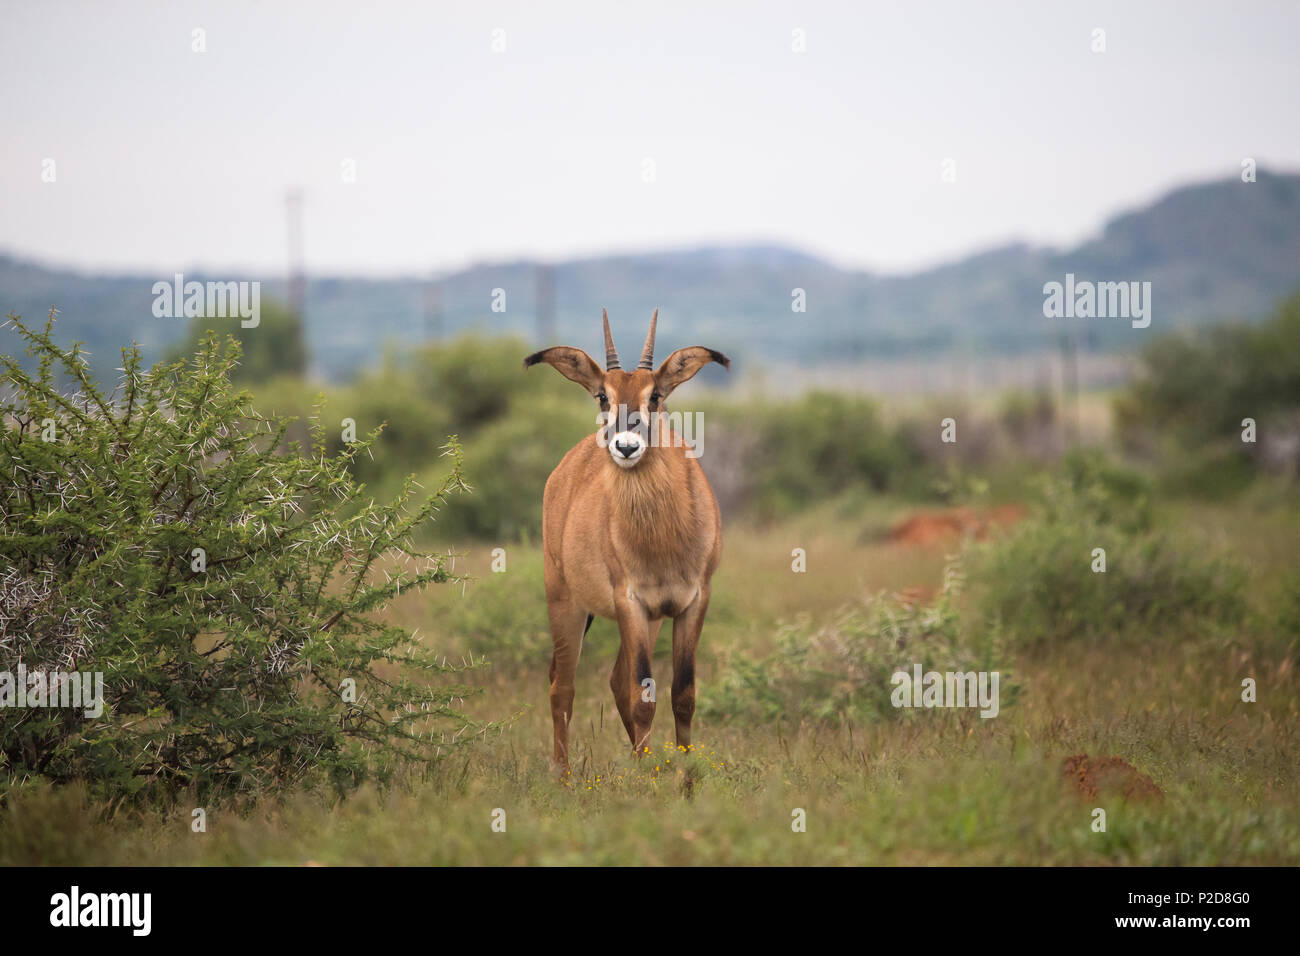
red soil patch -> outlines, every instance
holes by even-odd
[[[1108,794],[1118,793],[1124,801],[1160,800],[1164,794],[1150,778],[1122,759],[1114,756],[1095,757],[1082,754],[1064,758],[1062,775],[1080,795],[1095,800],[1104,792]]]
[[[898,601],[903,605],[909,607],[929,604],[934,598],[936,594],[935,589],[923,586],[911,586],[899,590],[896,594]]]
[[[924,512],[916,514],[897,525],[890,532],[891,539],[899,543],[919,545],[933,545],[947,542],[954,538],[969,536],[981,541],[998,528],[1012,525],[1022,520],[1026,509],[1020,504],[1008,504],[979,513],[967,508],[956,508],[940,512]]]

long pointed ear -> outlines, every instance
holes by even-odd
[[[715,362],[729,369],[730,361],[726,356],[715,350],[700,346],[681,348],[670,355],[655,373],[656,384],[662,397],[666,397],[679,385],[691,379],[702,367],[710,362]]]
[[[594,360],[581,349],[561,346],[549,348],[524,358],[524,369],[539,363],[549,364],[567,378],[579,384],[594,396],[600,392],[604,382],[604,374]]]

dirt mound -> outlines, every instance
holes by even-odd
[[[1090,799],[1096,799],[1104,793],[1108,795],[1118,793],[1124,801],[1160,800],[1164,794],[1150,778],[1121,758],[1113,756],[1095,757],[1081,754],[1065,758],[1063,765],[1063,776],[1079,794]]]
[[[969,535],[978,540],[984,540],[996,528],[1012,525],[1022,520],[1025,514],[1025,508],[1017,503],[998,507],[980,513],[968,508],[956,508],[938,512],[923,512],[912,516],[891,529],[890,539],[899,543],[921,545],[933,545]]]

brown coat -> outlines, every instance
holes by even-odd
[[[605,427],[574,445],[550,476],[543,493],[543,541],[545,582],[554,653],[550,671],[555,760],[567,769],[574,677],[586,630],[595,615],[617,621],[621,645],[609,683],[634,752],[641,753],[651,730],[657,693],[651,672],[651,655],[663,618],[673,619],[673,706],[678,746],[689,746],[695,694],[694,657],[710,596],[710,580],[721,558],[721,520],[716,500],[700,465],[660,416],[667,396],[708,362],[730,363],[721,353],[699,346],[676,351],[656,370],[651,369],[655,319],[637,371],[621,370],[605,318],[607,368],[605,372],[582,350],[558,346],[527,357],[525,366],[546,362],[588,390],[604,412],[637,411],[648,424],[639,437]]]

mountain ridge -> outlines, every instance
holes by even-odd
[[[320,275],[307,277],[306,332],[315,373],[339,380],[378,360],[387,343],[402,345],[469,330],[520,335],[539,345],[563,341],[590,349],[599,346],[599,310],[607,308],[620,343],[640,337],[652,308],[660,308],[660,338],[666,343],[706,343],[748,363],[815,365],[872,359],[953,354],[1011,355],[1054,346],[1069,332],[1092,350],[1131,352],[1156,332],[1228,318],[1257,318],[1300,284],[1300,175],[1260,171],[1255,184],[1229,179],[1183,186],[1107,220],[1099,234],[1067,249],[1009,241],[921,271],[900,274],[844,269],[801,249],[770,241],[713,244],[540,263],[526,258],[474,264],[438,278],[441,310],[429,293],[431,280],[413,276],[377,278]],[[0,309],[37,321],[54,304],[62,313],[56,326],[64,340],[84,339],[99,370],[118,365],[117,348],[135,339],[152,360],[182,334],[186,320],[154,318],[151,285],[169,275],[99,275],[27,262],[12,254],[0,254]],[[1042,316],[1043,285],[1069,274],[1097,281],[1151,281],[1155,315],[1150,329],[1132,329],[1127,321],[1093,320],[1073,327]],[[542,274],[549,273],[555,294],[554,342],[538,342],[537,292]],[[194,271],[184,275],[197,281],[261,278]],[[283,278],[263,279],[263,296],[284,298]],[[792,312],[795,289],[804,289],[806,312]],[[505,312],[491,311],[496,289],[505,291]]]

